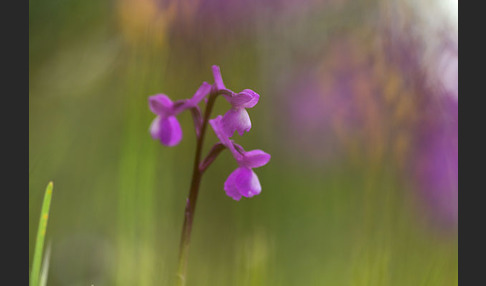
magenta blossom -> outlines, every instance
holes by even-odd
[[[224,128],[223,121],[224,117],[220,115],[209,121],[217,136],[223,145],[228,148],[237,162],[239,167],[231,173],[225,182],[224,187],[226,194],[235,200],[240,200],[242,196],[247,197],[251,197],[257,195],[261,192],[261,186],[257,176],[252,169],[263,166],[269,162],[271,156],[263,151],[261,150],[256,150],[246,151],[239,145],[232,142],[229,138]]]
[[[251,121],[246,108],[252,108],[259,102],[259,95],[251,89],[245,89],[239,93],[235,93],[227,89],[224,84],[219,67],[215,65],[212,67],[215,84],[214,87],[218,90],[227,90],[232,95],[226,94],[222,94],[233,107],[222,117],[222,126],[223,130],[228,137],[231,137],[236,130],[241,137],[244,132],[250,131],[251,127]]]
[[[230,138],[237,129],[241,136],[252,127],[246,108],[252,108],[258,101],[260,96],[251,90],[246,89],[239,93],[235,93],[227,89],[223,83],[219,67],[214,65],[212,68],[215,82],[212,86],[204,81],[191,99],[180,100],[173,102],[166,94],[159,94],[149,97],[149,108],[156,116],[150,127],[150,132],[153,138],[159,140],[163,145],[170,146],[177,145],[182,138],[182,130],[176,116],[183,111],[189,109],[193,118],[196,135],[196,148],[194,160],[192,179],[189,192],[185,202],[184,221],[182,229],[179,252],[178,284],[185,285],[186,272],[188,256],[188,250],[197,198],[203,174],[224,149],[229,149],[238,164],[238,168],[229,175],[224,185],[224,189],[227,195],[238,201],[243,197],[251,197],[257,195],[261,192],[261,186],[258,178],[252,169],[263,166],[269,162],[271,156],[261,150],[252,150],[247,152],[239,145],[232,142]],[[214,119],[210,120],[212,110],[219,95],[223,95],[231,104],[231,109],[223,116],[219,115]],[[211,125],[220,141],[213,145],[205,159],[201,157],[208,123]],[[199,109],[199,102],[207,97],[204,112]]]
[[[176,116],[183,111],[192,108],[198,108],[198,104],[204,97],[208,95],[211,90],[211,84],[204,82],[199,88],[191,99],[179,100],[173,103],[168,96],[164,94],[159,94],[149,97],[149,106],[151,111],[158,116],[153,121],[150,127],[150,132],[154,140],[157,139],[164,145],[169,146],[174,146],[178,144],[182,138],[182,130]]]

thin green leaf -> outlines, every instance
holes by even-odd
[[[39,280],[40,270],[43,253],[43,249],[46,231],[51,200],[53,188],[53,182],[49,182],[45,192],[43,203],[40,216],[38,230],[35,247],[31,274],[30,279],[30,286],[39,286]]]
[[[51,243],[49,242],[47,246],[43,261],[40,275],[40,279],[39,286],[46,286],[47,284],[47,279],[49,267],[51,250]]]

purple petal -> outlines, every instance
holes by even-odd
[[[229,137],[226,135],[222,126],[222,116],[220,115],[219,114],[216,118],[208,120],[213,129],[216,135],[221,142],[221,143],[227,147],[229,147],[231,144],[232,146],[230,139],[229,141]]]
[[[226,88],[223,82],[223,80],[221,74],[220,67],[216,65],[213,65],[212,68],[213,75],[215,84],[217,89],[220,90],[220,89],[224,89]]]
[[[227,195],[235,200],[239,201],[240,200],[242,196],[238,190],[236,186],[236,185],[235,181],[238,174],[235,169],[231,174],[230,174],[224,184],[224,189]]]
[[[235,130],[238,131],[239,135],[242,136],[246,130],[247,133],[251,128],[251,121],[248,112],[244,108],[240,108],[236,109],[232,108],[223,116],[222,121],[222,126],[224,131],[228,137],[232,136]]]
[[[258,102],[260,96],[255,92],[249,89],[246,89],[241,92],[233,96],[230,100],[230,102],[234,108],[251,108],[255,106]]]
[[[218,138],[223,145],[224,145],[230,150],[234,157],[240,159],[241,155],[239,152],[237,152],[232,142],[229,138],[224,130],[222,123],[222,116],[220,115],[215,118],[210,120],[209,121],[209,122]]]
[[[211,86],[209,83],[205,82],[203,82],[194,95],[191,99],[187,101],[187,108],[190,108],[195,106],[198,105],[201,100],[209,94],[211,90]]]
[[[161,121],[161,117],[159,116],[157,116],[152,122],[149,129],[152,137],[153,139],[158,140],[159,138],[160,129]]]
[[[169,146],[173,146],[178,144],[182,138],[182,131],[179,123],[175,116],[170,116],[167,118],[162,118],[161,116],[157,116],[153,121],[150,127],[150,132],[153,138],[159,140],[164,145]]]
[[[258,150],[253,150],[246,152],[244,152],[242,157],[238,162],[239,166],[244,166],[250,168],[255,168],[263,166],[268,163],[271,157],[270,154],[267,153],[261,150],[256,149]]]
[[[172,110],[170,115],[173,116],[174,116],[180,113],[186,109],[189,108],[188,99],[181,99],[183,100],[178,100],[173,103]]]
[[[164,117],[167,117],[173,114],[173,103],[167,95],[163,94],[156,94],[158,95],[150,96],[149,99],[149,107],[152,112],[157,115]]]
[[[244,167],[240,167],[233,171],[225,182],[224,188],[228,196],[229,196],[236,200],[240,200],[241,196],[250,197],[257,195],[261,192],[261,186],[258,178],[256,174],[249,168]]]

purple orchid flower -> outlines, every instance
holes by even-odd
[[[223,117],[220,115],[209,121],[218,138],[224,146],[228,148],[237,162],[239,167],[231,173],[225,182],[224,187],[226,194],[235,200],[239,201],[242,196],[249,198],[260,193],[261,191],[261,186],[257,175],[251,169],[263,166],[269,162],[271,156],[267,153],[261,150],[256,150],[246,151],[239,145],[232,142],[228,136],[224,126]]]
[[[215,82],[214,87],[218,90],[225,90],[230,92],[230,95],[224,93],[223,95],[231,105],[233,107],[222,117],[222,127],[225,133],[230,138],[236,130],[241,137],[244,132],[248,132],[251,128],[251,121],[246,108],[253,108],[258,102],[260,96],[252,90],[246,89],[238,93],[234,93],[233,91],[226,89],[221,74],[219,66],[214,65],[212,68],[214,80]]]
[[[260,96],[252,90],[246,89],[239,93],[235,93],[225,87],[222,79],[220,70],[218,66],[212,66],[215,83],[211,85],[204,81],[191,99],[178,100],[174,102],[165,94],[159,94],[149,97],[149,108],[156,116],[150,127],[151,136],[167,146],[177,145],[182,140],[182,130],[176,116],[183,111],[189,109],[193,118],[197,141],[192,179],[188,196],[186,202],[179,252],[179,267],[177,275],[180,285],[185,285],[186,268],[188,257],[188,250],[196,203],[202,176],[221,151],[228,147],[238,164],[238,168],[230,174],[225,182],[224,187],[226,194],[238,202],[243,196],[248,198],[257,195],[261,192],[261,186],[257,175],[253,172],[253,168],[261,167],[269,162],[271,156],[261,150],[246,151],[239,145],[234,143],[230,138],[236,129],[240,135],[251,129],[251,122],[246,109],[256,105]],[[202,160],[201,155],[208,123],[210,123],[220,141],[213,146],[206,157]],[[230,103],[232,107],[224,116],[219,115],[215,119],[209,120],[215,102],[219,95],[223,95]],[[197,104],[207,96],[206,104],[203,117]]]
[[[204,97],[208,95],[211,90],[211,84],[204,82],[199,88],[191,99],[180,100],[173,102],[171,100],[166,94],[159,94],[149,97],[149,104],[150,110],[158,116],[151,122],[150,131],[153,139],[159,140],[163,145],[170,146],[175,146],[182,140],[182,130],[176,116],[183,111],[192,108],[198,109],[198,104]]]

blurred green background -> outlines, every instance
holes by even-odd
[[[189,258],[188,285],[457,285],[457,24],[457,5],[448,1],[417,1],[275,0],[265,1],[181,0],[45,1],[29,0],[29,263],[31,267],[37,228],[45,185],[52,180],[54,188],[46,240],[52,247],[47,285],[173,285],[185,202],[189,190],[195,145],[195,137],[189,112],[178,116],[185,136],[179,145],[168,148],[151,139],[148,129],[153,117],[147,102],[148,96],[163,92],[174,100],[191,97],[203,80],[212,83],[211,64],[220,65],[226,86],[236,92],[250,87],[261,95],[259,103],[249,111],[253,125],[251,132],[232,138],[247,149],[262,149],[273,156],[269,164],[255,170],[263,187],[260,195],[237,202],[226,196],[222,184],[237,165],[229,152],[223,152],[203,177],[194,224]],[[212,117],[227,111],[229,104],[219,99]],[[205,151],[216,142],[216,135],[208,128]],[[434,20],[426,13],[435,10]]]

